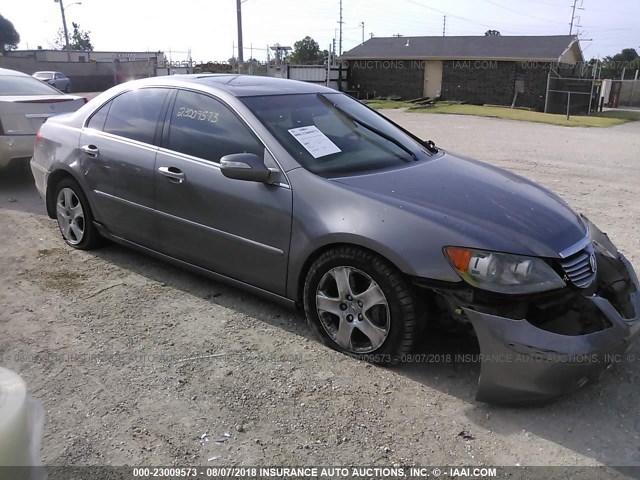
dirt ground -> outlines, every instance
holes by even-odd
[[[393,465],[640,465],[640,347],[631,347],[634,359],[614,366],[601,381],[550,405],[532,408],[495,407],[473,401],[480,366],[474,363],[413,363],[385,369],[358,362],[327,349],[314,340],[301,315],[240,291],[185,272],[114,244],[88,253],[65,247],[54,221],[48,218],[27,170],[9,169],[0,173],[0,364],[20,373],[45,408],[46,422],[42,453],[44,462],[51,465]],[[475,157],[531,177],[557,192],[606,231],[637,267],[640,263],[640,122],[607,129],[582,129],[481,118],[386,111],[387,115],[417,134],[453,152]],[[426,332],[419,353],[476,352],[475,342]]]

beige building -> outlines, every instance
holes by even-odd
[[[112,51],[72,51],[69,52],[72,62],[86,63],[84,62],[112,63],[117,60],[119,62],[138,62],[145,61],[158,65],[164,65],[166,59],[164,53],[160,51],[152,52],[134,52]],[[18,50],[7,52],[8,56],[15,57],[32,58],[39,62],[68,62],[67,50],[53,50],[37,49],[35,50]]]

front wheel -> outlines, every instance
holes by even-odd
[[[323,253],[313,264],[306,278],[303,297],[306,316],[313,329],[324,343],[334,349],[358,358],[382,364],[393,364],[398,362],[402,356],[410,351],[414,343],[416,320],[415,307],[411,290],[405,278],[393,265],[373,253],[354,247],[342,247]]]
[[[55,194],[56,204],[56,216],[59,228],[62,235],[67,244],[75,248],[85,250],[94,248],[99,245],[100,236],[93,222],[93,216],[87,199],[78,183],[70,178],[67,178],[58,183]]]

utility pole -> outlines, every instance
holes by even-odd
[[[63,4],[63,0],[54,0],[54,2],[59,3],[60,7],[63,25],[63,29],[65,38],[65,47],[67,52],[67,56],[68,62],[71,62],[70,49],[69,42],[69,38],[64,8]]]
[[[270,73],[270,48],[268,44],[266,49],[267,55],[267,67],[266,74],[267,76],[271,76]]]
[[[331,45],[329,45],[329,48],[327,60],[326,79],[326,86],[329,87],[330,81],[330,75],[332,62],[331,61]]]
[[[446,15],[444,15],[443,24],[443,37],[447,36],[446,35]]]
[[[243,63],[243,44],[242,25],[241,0],[237,0],[237,20],[238,42],[238,68],[240,74],[241,72],[241,66]]]
[[[342,0],[340,0],[340,14],[339,19],[340,17],[339,24],[339,56],[343,55],[342,54],[343,32],[343,4]]]
[[[572,14],[571,18],[569,35],[573,35],[573,31],[574,23],[576,27],[581,27],[575,23],[575,22],[577,18],[579,22],[580,16],[576,17],[576,10],[584,10],[584,8],[582,8],[583,2],[583,0],[579,0],[581,1],[581,6],[579,7],[577,6],[578,0],[574,0],[572,8]]]
[[[364,44],[365,30],[364,32],[365,24],[364,22],[361,22],[360,25],[362,29],[362,44]]]

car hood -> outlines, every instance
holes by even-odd
[[[437,158],[403,168],[356,176],[335,178],[335,182],[348,186],[362,194],[445,227],[453,234],[443,240],[444,244],[491,249],[512,253],[550,257],[558,257],[560,253],[585,238],[588,232],[585,222],[564,201],[544,187],[511,172],[470,159],[445,153]]]

